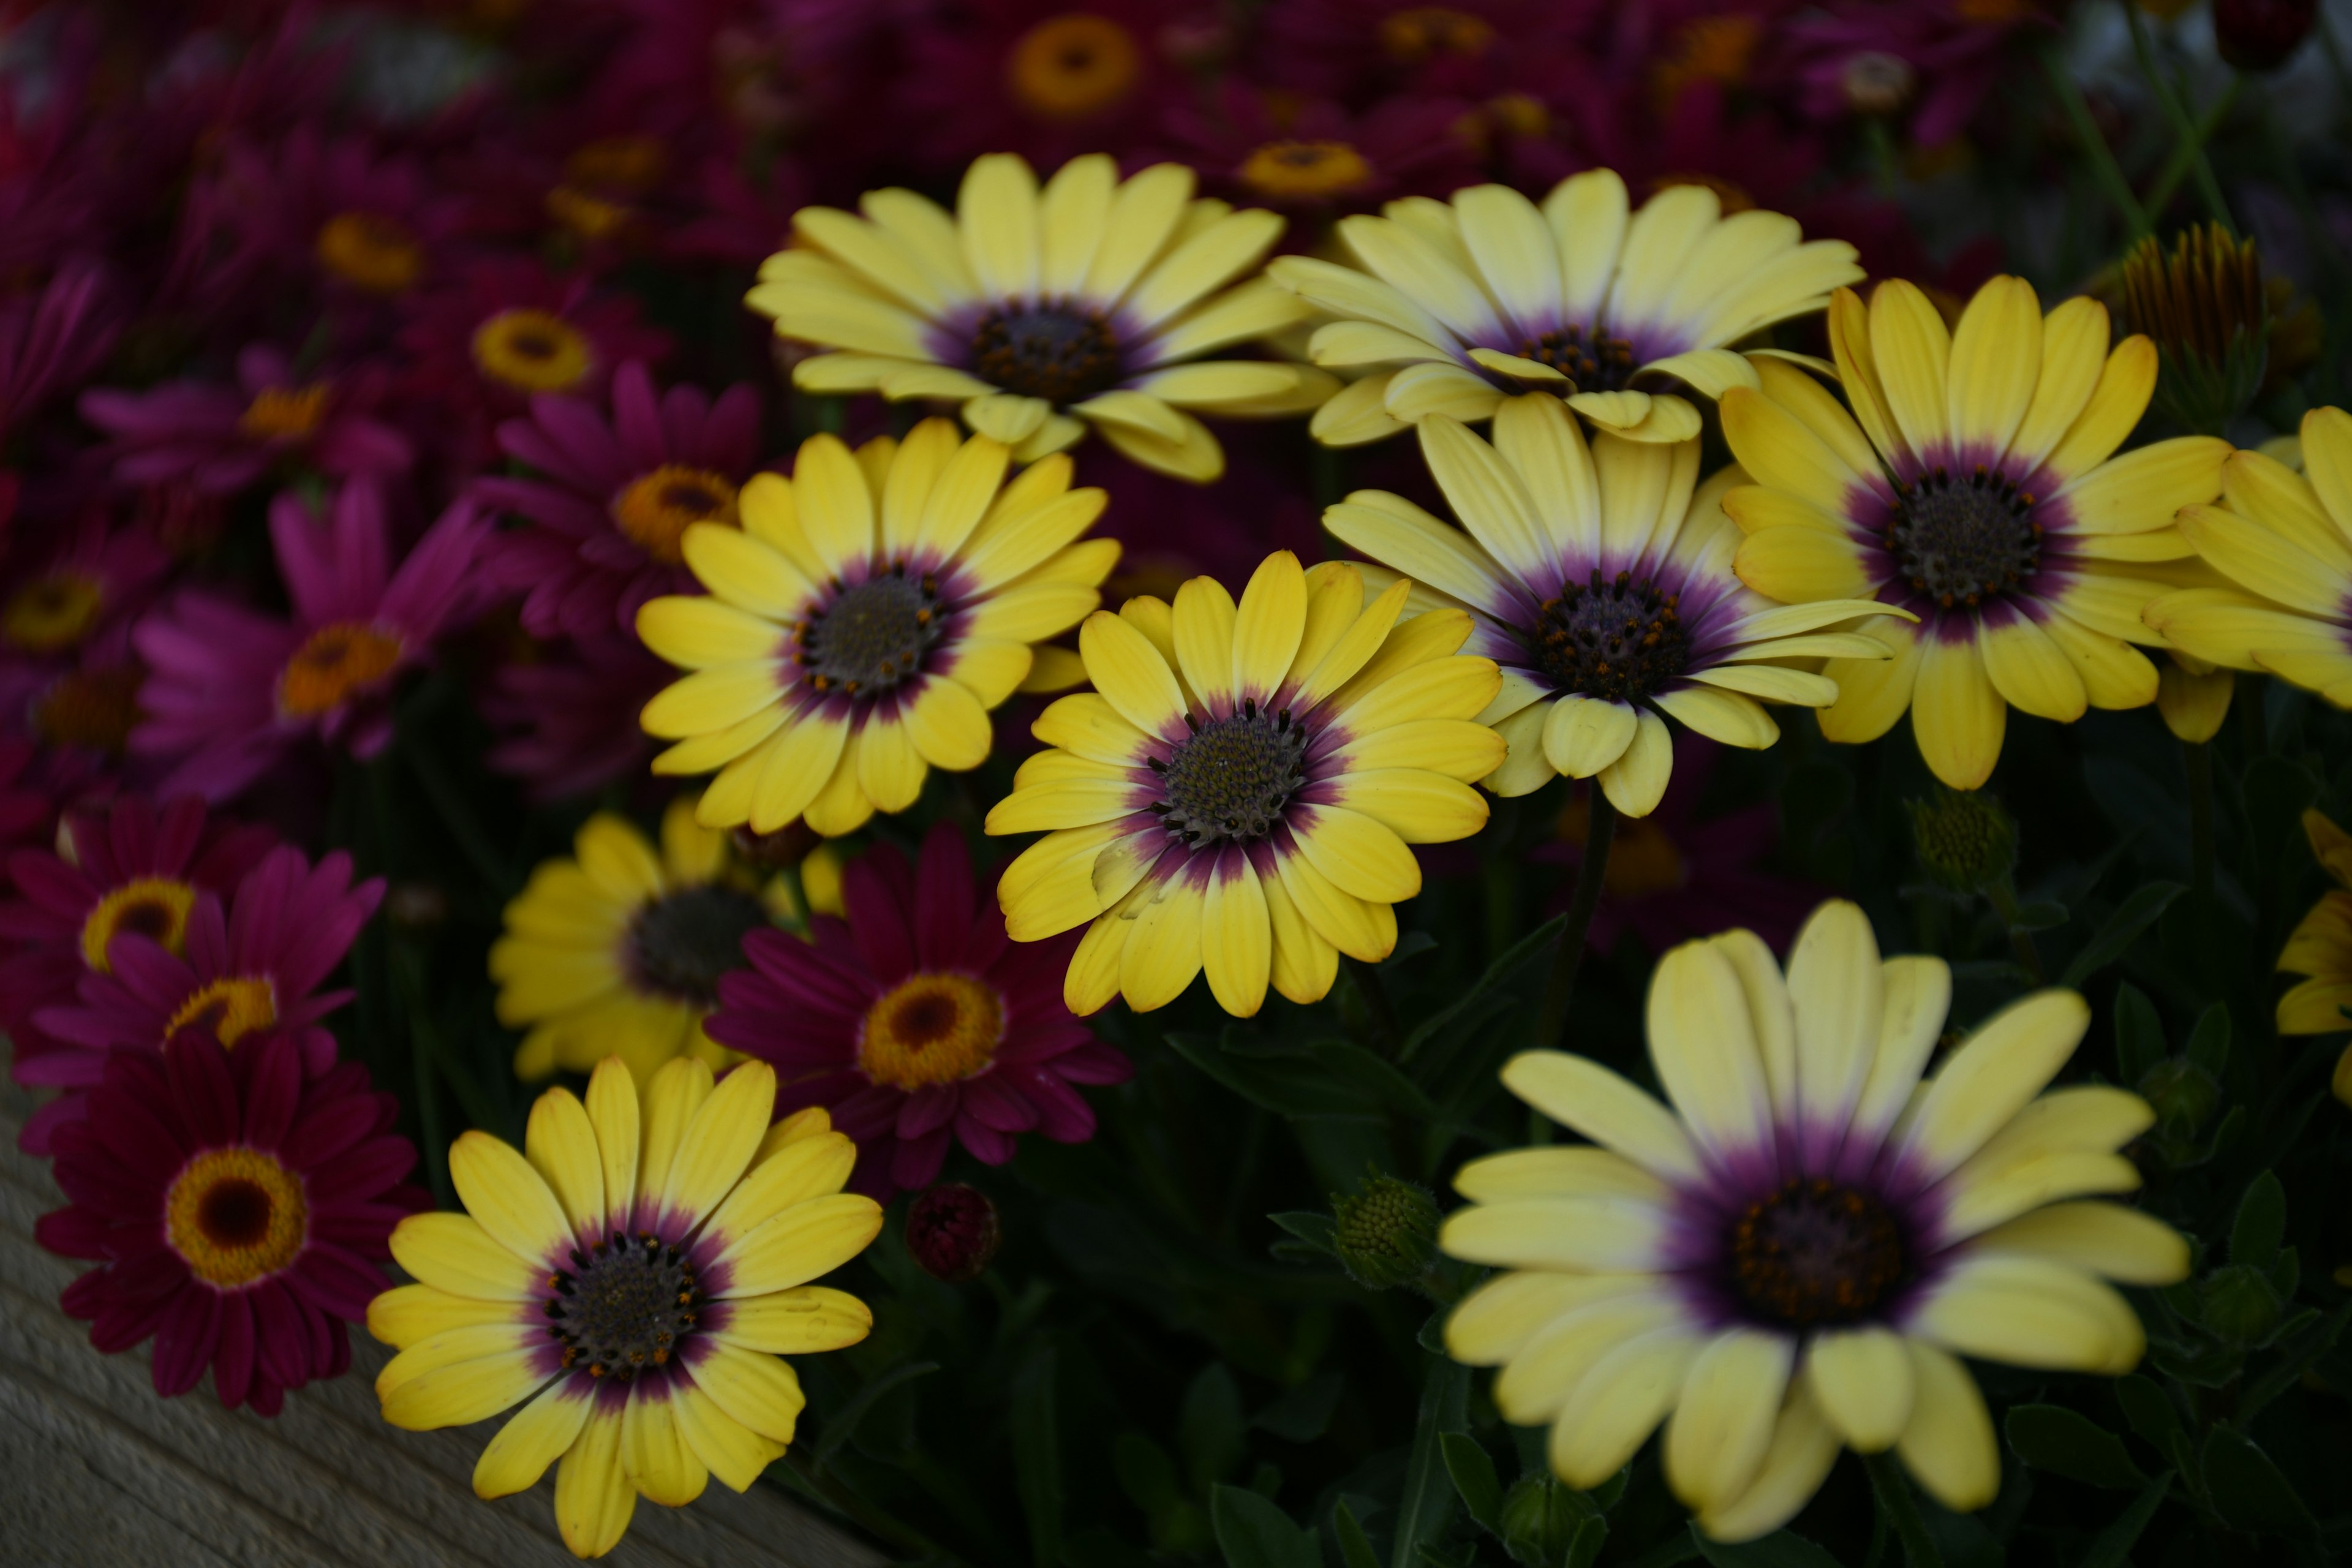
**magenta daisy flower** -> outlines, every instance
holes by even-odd
[[[110,353],[120,327],[117,295],[102,265],[88,262],[69,262],[60,266],[43,289],[0,305],[0,432],[17,426],[53,395],[79,384]]]
[[[133,640],[152,671],[141,695],[146,716],[131,739],[134,753],[177,759],[158,794],[193,793],[218,802],[239,793],[310,735],[365,759],[382,750],[392,735],[391,693],[401,672],[427,659],[442,629],[466,607],[476,587],[469,576],[489,529],[477,504],[461,499],[428,530],[395,571],[391,565],[384,494],[372,480],[347,481],[320,518],[291,493],[277,498],[269,516],[277,563],[295,610],[291,622],[263,616],[202,591],[188,591],[140,624]]]
[[[226,897],[276,842],[268,829],[208,817],[203,802],[184,796],[160,808],[142,797],[127,795],[102,810],[68,811],[59,826],[57,848],[26,847],[9,857],[6,868],[18,896],[0,904],[0,941],[11,949],[0,964],[0,1025],[7,1030],[18,1063],[60,1047],[31,1022],[35,1011],[71,1003],[85,975],[110,973],[109,948],[118,931],[144,934],[173,955],[184,954],[187,922],[199,895]],[[47,1107],[27,1122],[23,1145],[36,1152],[47,1152]]]
[[[637,721],[637,714],[676,678],[676,669],[651,654],[635,637],[608,631],[504,664],[477,700],[483,717],[499,737],[486,757],[491,769],[523,781],[534,799],[547,801],[575,797],[622,781],[642,778],[656,748]]]
[[[1799,104],[1804,113],[1821,121],[1839,121],[1862,113],[1906,115],[1911,138],[1925,147],[1939,146],[1965,130],[2009,66],[2023,28],[2049,29],[2052,19],[2032,4],[1987,5],[1980,0],[1916,0],[1904,5],[1843,3],[1824,16],[1798,17],[1785,28],[1790,68],[1800,87]]]
[[[411,158],[384,153],[363,139],[325,137],[314,125],[298,125],[272,147],[237,139],[224,148],[218,174],[190,195],[192,220],[216,235],[225,253],[213,270],[217,285],[242,291],[272,282],[314,279],[345,308],[394,299],[430,280],[455,237],[462,217],[462,203],[436,189],[422,165]]]
[[[85,394],[79,405],[85,417],[111,435],[115,479],[133,486],[183,479],[200,493],[238,492],[282,464],[300,463],[332,477],[394,474],[408,468],[415,453],[405,436],[373,416],[386,388],[382,372],[359,367],[339,375],[303,376],[282,349],[253,343],[238,355],[235,387],[188,379],[139,393],[97,388]]]
[[[1010,1160],[1018,1133],[1034,1131],[1060,1142],[1086,1142],[1095,1132],[1096,1116],[1073,1085],[1114,1085],[1132,1076],[1131,1062],[1077,1022],[1063,1002],[1063,981],[1075,937],[1012,945],[995,897],[980,897],[965,843],[953,825],[940,823],[925,841],[919,868],[891,846],[878,846],[845,868],[843,890],[847,921],[816,917],[810,942],[774,931],[754,931],[743,942],[749,966],[719,981],[719,1009],[703,1022],[711,1039],[778,1065],[777,1114],[821,1105],[860,1148],[853,1188],[877,1195],[929,1184],[938,1174],[952,1139],[986,1164]]]
[[[586,400],[553,395],[533,397],[530,416],[499,425],[497,441],[508,456],[539,471],[537,478],[485,477],[473,487],[481,499],[528,519],[530,526],[499,535],[488,563],[494,576],[525,594],[520,618],[531,635],[585,637],[633,629],[638,607],[658,595],[699,591],[685,563],[681,542],[688,528],[699,521],[736,525],[736,491],[756,464],[761,401],[750,384],[737,384],[713,401],[697,387],[677,386],[659,395],[644,364],[632,361],[613,378],[610,419]]]
[[[281,1033],[293,1040],[307,1075],[318,1078],[335,1064],[336,1040],[320,1021],[352,996],[350,990],[319,991],[383,899],[381,878],[352,886],[351,857],[336,850],[313,866],[299,850],[283,845],[266,855],[228,899],[200,890],[188,905],[178,952],[135,925],[116,930],[108,942],[106,970],[86,973],[77,984],[75,1004],[36,1010],[34,1024],[67,1048],[18,1063],[22,1082],[87,1089],[102,1079],[109,1053],[118,1047],[152,1050],[191,1030],[225,1047]]]
[[[502,416],[523,413],[535,394],[599,396],[621,363],[660,359],[668,350],[667,335],[638,324],[635,304],[625,297],[596,292],[587,276],[552,274],[530,258],[507,257],[476,262],[449,285],[421,300],[401,333],[401,343],[415,359],[412,391],[421,399],[451,412],[477,411]]]
[[[415,1146],[390,1132],[398,1113],[394,1097],[372,1091],[366,1069],[353,1063],[306,1082],[297,1049],[282,1036],[233,1054],[191,1031],[154,1053],[117,1052],[89,1098],[88,1121],[59,1131],[55,1173],[71,1205],[41,1216],[35,1232],[41,1245],[62,1257],[99,1261],[62,1292],[65,1311],[90,1322],[93,1346],[112,1354],[153,1338],[152,1384],[163,1397],[187,1393],[210,1366],[222,1404],[275,1415],[288,1389],[341,1373],[350,1364],[346,1322],[364,1321],[370,1300],[383,1289],[390,1231],[404,1215],[431,1206],[426,1194],[404,1181],[416,1161]]]
[[[26,664],[50,664],[95,640],[108,628],[143,609],[172,564],[170,553],[150,530],[138,526],[112,528],[102,511],[92,510],[46,550],[0,574],[0,672]],[[0,687],[8,682],[7,673],[0,674]]]
[[[916,131],[929,157],[955,163],[986,153],[1012,152],[1040,166],[1057,165],[1083,153],[1129,146],[1185,89],[1183,74],[1161,53],[1160,41],[1175,18],[1160,0],[976,0],[962,8],[960,23],[909,29],[910,66],[900,74],[899,121]]]
[[[1370,210],[1383,201],[1413,194],[1442,195],[1476,179],[1475,147],[1463,132],[1469,106],[1449,98],[1392,98],[1359,115],[1324,100],[1297,102],[1229,81],[1205,110],[1188,107],[1169,112],[1166,124],[1181,144],[1174,155],[1199,170],[1204,192],[1249,205],[1297,214],[1323,215]],[[1291,236],[1294,247],[1311,245],[1313,231],[1298,229]]]

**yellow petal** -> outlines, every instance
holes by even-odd
[[[1988,780],[1999,758],[2005,728],[2006,706],[1990,682],[1974,640],[1949,640],[1932,633],[1920,640],[1920,661],[1912,702],[1913,729],[1923,759],[1942,782],[1956,789],[1977,789]]]
[[[477,1496],[490,1500],[530,1489],[572,1445],[585,1424],[594,1401],[592,1394],[577,1389],[573,1380],[566,1377],[552,1384],[502,1426],[479,1455],[471,1480]]]
[[[620,1542],[633,1516],[637,1492],[625,1475],[619,1454],[623,1424],[619,1409],[593,1414],[583,1432],[559,1463],[555,1492],[555,1513],[562,1540],[577,1557],[604,1556]]]

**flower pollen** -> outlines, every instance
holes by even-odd
[[[1076,11],[1047,17],[1033,26],[1016,40],[1005,59],[1005,87],[1016,101],[1040,119],[1061,121],[1083,120],[1115,106],[1129,96],[1141,74],[1142,54],[1129,32],[1108,17]]]
[[[127,932],[148,938],[175,955],[184,951],[186,922],[195,897],[195,888],[184,881],[161,878],[142,878],[116,888],[102,897],[85,920],[80,935],[81,952],[86,965],[96,973],[111,973],[107,952],[114,936]]]
[[[626,1384],[645,1372],[665,1365],[694,1332],[705,1303],[689,1258],[648,1231],[630,1237],[615,1230],[605,1241],[569,1252],[570,1268],[551,1271],[543,1281],[547,1293],[541,1305],[549,1336],[562,1345],[563,1368]]]
[[[594,357],[586,337],[562,318],[543,310],[522,308],[500,311],[482,322],[472,335],[471,351],[478,367],[485,376],[522,393],[562,393],[579,384],[592,370]]]
[[[209,1035],[226,1048],[246,1037],[268,1028],[278,1021],[274,984],[267,975],[241,975],[213,980],[190,995],[173,1014],[162,1034],[166,1042],[187,1029]]]
[[[798,624],[794,631],[794,656],[810,688],[820,693],[838,692],[852,697],[887,693],[921,670],[927,652],[940,639],[942,613],[938,581],[931,574],[911,578],[901,563],[887,572],[840,590],[830,603]]]
[[[1641,366],[1629,340],[1604,335],[1597,326],[1588,334],[1580,324],[1570,323],[1526,340],[1504,350],[1558,370],[1580,393],[1621,390]]]
[[[2032,516],[2035,497],[2019,490],[2016,481],[1979,465],[1957,482],[1942,465],[1907,485],[1897,484],[1900,503],[1882,539],[1894,558],[1896,573],[1909,586],[1944,608],[1972,607],[2017,587],[2037,571],[2044,530]]]
[[[976,375],[1008,393],[1041,398],[1058,406],[1079,402],[1112,389],[1122,376],[1121,356],[1104,313],[1066,304],[1045,303],[994,310],[982,320],[971,339],[971,368]]]
[[[1197,847],[1230,841],[1248,844],[1265,837],[1281,820],[1284,805],[1305,783],[1303,760],[1308,733],[1285,709],[1278,714],[1259,709],[1254,700],[1234,715],[1202,724],[1187,716],[1195,732],[1178,744],[1166,763],[1152,756],[1149,763],[1161,780],[1164,798],[1150,806],[1171,833]]]
[[[404,644],[396,633],[383,626],[349,621],[330,624],[315,630],[289,660],[279,680],[278,705],[281,714],[295,719],[315,719],[344,704],[356,693],[386,679],[397,668]]]
[[[999,992],[977,977],[955,973],[922,973],[902,982],[872,1005],[861,1026],[856,1059],[861,1071],[873,1082],[905,1091],[971,1078],[990,1066],[1004,1036],[1004,1007]]]
[[[320,265],[335,276],[368,292],[394,296],[414,285],[423,272],[425,258],[423,249],[407,227],[390,216],[364,211],[348,211],[332,216],[321,227],[315,240],[315,254]]]
[[[1680,595],[1662,593],[1654,581],[1622,572],[1606,584],[1595,567],[1587,584],[1564,584],[1558,596],[1544,601],[1538,626],[1527,638],[1538,668],[1561,690],[1608,700],[1633,701],[1654,697],[1685,671],[1689,655],[1686,636],[1678,616]]]
[[[1908,1252],[1897,1220],[1884,1204],[1864,1191],[1820,1178],[1790,1180],[1770,1195],[1748,1205],[1732,1224],[1728,1235],[1730,1283],[1738,1303],[1775,1328],[1808,1329],[1852,1324],[1871,1316],[1910,1273]]]
[[[314,434],[323,419],[332,389],[327,382],[314,382],[296,388],[268,387],[259,392],[238,419],[239,433],[259,440],[299,441]]]
[[[682,539],[687,528],[700,521],[738,527],[737,489],[723,474],[669,463],[638,477],[615,494],[609,508],[618,529],[654,559],[670,565],[683,563]]]
[[[1378,26],[1379,44],[1389,58],[1402,64],[1415,64],[1444,55],[1471,59],[1484,54],[1495,42],[1496,31],[1491,23],[1479,16],[1447,7],[1429,6],[1401,10],[1382,18]]]
[[[719,977],[743,964],[742,942],[747,932],[771,923],[767,910],[754,895],[719,883],[689,888],[647,902],[631,923],[625,942],[626,967],[648,991],[709,1008],[716,1004]]]
[[[0,612],[0,636],[12,647],[31,653],[53,653],[79,644],[96,625],[104,601],[104,586],[98,579],[79,573],[58,572],[38,578],[16,590]]]
[[[1330,140],[1280,140],[1258,146],[1245,158],[1237,173],[1241,182],[1268,199],[1303,200],[1337,196],[1363,188],[1374,179],[1373,166],[1355,146],[1344,142]]]
[[[168,1188],[164,1202],[165,1240],[196,1278],[218,1289],[236,1289],[281,1271],[300,1253],[307,1240],[308,1205],[301,1179],[268,1152],[240,1146],[207,1150],[194,1156]]]

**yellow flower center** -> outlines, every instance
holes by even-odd
[[[1002,1001],[994,989],[970,975],[940,973],[914,974],[877,1001],[866,1015],[858,1048],[858,1065],[869,1080],[905,1090],[968,1079],[989,1066],[1004,1033]]]
[[[194,1029],[209,1034],[225,1047],[255,1032],[268,1028],[277,1022],[274,984],[266,975],[230,976],[213,981],[191,995],[174,1014],[163,1031],[166,1042],[184,1029]]]
[[[682,535],[690,525],[702,521],[738,527],[736,488],[720,473],[677,465],[665,465],[631,481],[611,501],[611,514],[621,531],[654,559],[672,565],[683,562]]]
[[[1686,883],[1688,865],[1670,835],[1651,818],[1620,817],[1603,877],[1603,891],[1615,900],[1637,900],[1677,890]],[[1563,807],[1555,830],[1559,840],[1582,846],[1591,831],[1589,798],[1578,795]]]
[[[166,1239],[197,1278],[221,1289],[242,1287],[281,1271],[300,1253],[307,1238],[307,1203],[301,1179],[270,1154],[247,1147],[206,1150],[194,1157],[173,1181],[164,1199]]]
[[[1006,85],[1016,100],[1041,119],[1077,121],[1109,108],[1127,96],[1140,75],[1142,55],[1129,31],[1107,17],[1081,11],[1050,16],[1030,27],[1014,44],[1006,60]]]
[[[328,383],[319,382],[290,389],[275,387],[262,389],[238,420],[239,433],[260,439],[300,439],[313,434],[323,418],[331,391]]]
[[[630,207],[566,184],[550,190],[545,199],[545,209],[553,220],[586,239],[604,238],[620,229],[633,216]]]
[[[278,704],[281,713],[291,718],[314,718],[341,705],[353,692],[387,678],[396,667],[404,646],[399,637],[387,629],[358,622],[338,622],[318,628],[289,659],[279,681]]]
[[[573,152],[566,160],[563,173],[565,184],[639,193],[649,190],[660,181],[667,167],[667,149],[658,138],[647,135],[622,135],[592,141]]]
[[[1359,189],[1372,180],[1372,166],[1355,147],[1344,142],[1284,140],[1265,143],[1251,153],[1238,172],[1241,181],[1261,195],[1277,199],[1332,196]]]
[[[1550,126],[1549,111],[1538,100],[1522,93],[1506,93],[1489,100],[1486,107],[1494,122],[1513,135],[1523,137],[1543,136],[1549,132]]]
[[[0,613],[0,635],[13,647],[32,653],[53,653],[78,644],[89,632],[99,617],[104,596],[103,583],[84,574],[60,572],[37,579],[18,589]]]
[[[561,393],[571,389],[585,378],[593,364],[591,345],[583,334],[558,316],[540,310],[524,308],[501,311],[482,323],[474,333],[471,347],[476,364],[485,375],[524,393]]]
[[[389,295],[402,292],[416,282],[425,266],[425,253],[407,227],[389,216],[362,211],[345,211],[331,217],[320,228],[314,250],[320,265],[341,279],[370,292]]]
[[[33,704],[31,715],[34,730],[48,745],[86,747],[120,756],[126,749],[128,739],[139,718],[138,698],[146,672],[138,666],[121,666],[99,669],[70,671],[50,685]]]
[[[1481,17],[1453,9],[1434,6],[1412,8],[1389,15],[1379,23],[1378,35],[1381,47],[1391,59],[1407,64],[1418,63],[1442,54],[1471,58],[1485,53],[1496,37],[1492,25]]]
[[[150,878],[134,880],[107,893],[86,919],[79,942],[87,967],[98,973],[111,973],[107,954],[110,942],[118,933],[130,932],[152,939],[175,955],[184,951],[186,922],[196,891],[189,883],[167,879]]]

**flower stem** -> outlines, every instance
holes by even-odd
[[[2094,174],[2124,220],[2128,230],[2127,242],[2136,242],[2152,232],[2147,216],[2094,119],[2056,45],[2043,50],[2042,64],[2054,95],[2084,149]]]
[[[1538,1036],[1539,1045],[1550,1047],[1565,1043],[1569,1009],[1592,919],[1601,890],[1619,814],[1596,784],[1589,788],[1589,825],[1577,883],[1566,923],[1560,934],[1545,990]]]
[[[1369,1013],[1373,1041],[1380,1054],[1392,1060],[1401,1054],[1406,1036],[1401,1016],[1376,965],[1343,954],[1348,972]]]
[[[2188,782],[2191,837],[2192,895],[2200,907],[2210,908],[2214,892],[2215,865],[2212,767],[2209,744],[2183,742],[2183,755]]]
[[[1864,1456],[1864,1462],[1881,1516],[1886,1520],[1902,1543],[1910,1568],[1943,1568],[1940,1553],[1928,1535],[1909,1489],[1909,1481],[1891,1451]]]
[[[2145,205],[2148,212],[2164,212],[2182,179],[2189,173],[2192,156],[2200,153],[2234,104],[2245,79],[2242,74],[2234,76],[2197,122],[2192,140],[2177,145],[2149,191]]]
[[[2234,237],[2236,228],[2195,126],[2171,80],[2160,70],[2137,0],[2119,0],[2126,16],[2138,65],[2175,135],[2175,157],[2185,156],[2201,198],[2212,221]]]
[[[1985,887],[1985,895],[2006,927],[2015,957],[2025,972],[2032,985],[2038,988],[2044,984],[2044,973],[2031,934],[2021,927],[2022,913],[2013,888],[2005,877]]]

